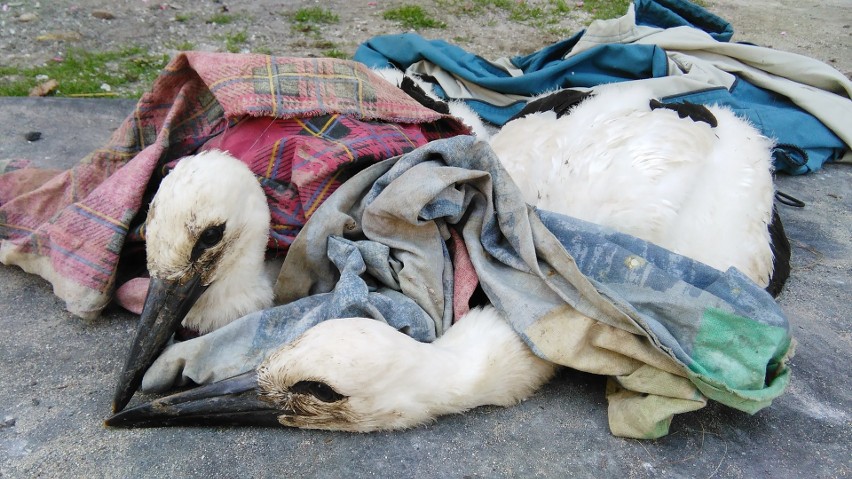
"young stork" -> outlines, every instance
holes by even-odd
[[[147,265],[151,279],[136,335],[130,350],[114,396],[113,411],[122,410],[140,384],[145,371],[165,347],[170,337],[181,325],[202,334],[217,329],[248,313],[273,305],[273,284],[265,268],[264,258],[270,222],[270,213],[265,194],[249,167],[224,151],[212,150],[182,159],[163,180],[150,206],[146,224],[146,243]]]
[[[492,306],[473,309],[432,344],[420,343],[383,322],[364,318],[335,319],[322,322],[270,355],[256,371],[156,400],[150,403],[125,410],[106,420],[106,425],[116,427],[141,427],[202,424],[281,425],[305,428],[362,432],[410,428],[434,420],[437,416],[462,412],[481,405],[509,406],[524,400],[552,377],[557,366],[536,356]]]

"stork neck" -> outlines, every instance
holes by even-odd
[[[460,412],[481,405],[510,405],[524,399],[552,376],[555,366],[535,356],[505,320],[498,316],[494,309],[486,309],[465,317],[431,345],[423,344],[420,352],[426,373],[417,378],[430,413],[436,415]]]
[[[203,334],[219,328],[246,314],[266,308],[273,304],[273,290],[272,283],[265,272],[263,254],[255,255],[246,253],[238,262],[223,270],[202,295],[184,319],[183,326]]]

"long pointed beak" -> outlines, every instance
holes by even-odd
[[[195,275],[181,283],[154,278],[151,280],[136,334],[117,385],[113,400],[113,413],[124,408],[140,385],[145,372],[167,345],[169,339],[198,298],[207,287],[201,284],[200,275]]]
[[[105,420],[105,426],[127,428],[138,427],[234,425],[239,426],[248,425],[263,426],[280,425],[277,417],[285,412],[260,399],[257,390],[257,377],[254,370],[234,377],[158,399],[148,403],[122,411]]]

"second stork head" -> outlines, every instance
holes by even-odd
[[[270,214],[265,195],[255,176],[247,166],[229,154],[218,150],[211,150],[183,159],[162,182],[150,206],[146,226],[146,244],[147,266],[151,279],[138,328],[117,386],[113,402],[114,412],[123,409],[139,386],[146,370],[166,346],[170,337],[181,325],[202,334],[223,326],[245,314],[270,306],[273,301],[273,288],[270,280],[264,273],[264,258],[270,222]]]

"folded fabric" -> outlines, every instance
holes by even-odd
[[[615,435],[650,438],[666,434],[673,415],[703,407],[708,397],[749,413],[760,410],[781,394],[790,380],[786,360],[793,351],[787,320],[771,296],[734,269],[722,272],[638,239],[593,224],[529,207],[489,146],[468,136],[429,143],[403,156],[373,165],[347,181],[316,211],[292,245],[281,272],[277,295],[288,304],[246,316],[213,333],[168,347],[146,374],[142,388],[160,392],[178,384],[216,381],[254,368],[271,352],[319,321],[336,317],[365,316],[384,321],[422,341],[430,341],[451,326],[456,276],[449,245],[456,231],[464,243],[483,291],[536,353],[553,362],[612,378],[608,388],[610,427]]]
[[[691,101],[695,103],[727,105],[779,144],[775,156],[776,170],[798,175],[819,169],[827,161],[852,161],[852,155],[843,156],[852,144],[852,82],[837,70],[819,61],[799,55],[751,45],[727,42],[734,31],[726,21],[687,1],[679,0],[635,0],[624,17],[595,21],[584,31],[529,55],[489,61],[441,40],[426,40],[415,34],[377,36],[360,45],[354,58],[372,67],[395,66],[434,81],[436,92],[444,97],[464,100],[486,120],[501,125],[520,110],[531,97],[562,88],[594,90],[601,85],[618,82],[641,82],[657,97],[667,102]]]
[[[404,153],[431,140],[468,132],[458,121],[425,108],[357,62],[332,59],[304,59],[249,55],[190,52],[176,56],[108,143],[65,172],[20,168],[0,175],[0,262],[19,266],[50,281],[69,311],[84,318],[96,317],[112,298],[115,287],[144,273],[144,209],[162,179],[167,164],[202,148],[229,148],[255,171],[268,197],[273,216],[269,248],[283,253],[311,213],[348,177],[369,164]],[[139,296],[130,292],[123,297]]]

